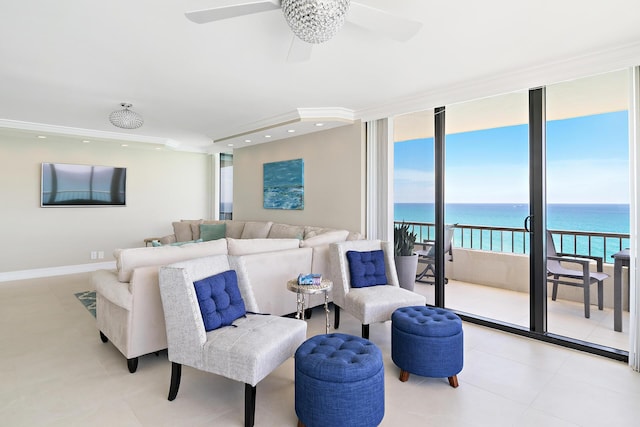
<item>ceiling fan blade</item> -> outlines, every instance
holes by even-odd
[[[263,0],[261,1],[248,1],[240,2],[237,4],[189,12],[185,13],[186,17],[193,22],[200,24],[246,15],[272,10],[280,8],[280,0]]]
[[[416,34],[422,26],[421,22],[416,21],[392,15],[385,11],[360,4],[359,3],[351,2],[349,11],[346,19],[353,24],[371,31],[381,33],[390,38],[400,41],[407,41]]]
[[[287,62],[289,63],[304,62],[310,60],[313,45],[309,43],[303,41],[297,37],[293,35],[287,58]]]

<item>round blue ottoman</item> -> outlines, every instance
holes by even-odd
[[[422,376],[438,378],[447,377],[452,388],[458,386],[457,374],[463,369],[463,335],[461,319],[454,313],[446,309],[423,306],[402,307],[392,313],[392,360],[401,369],[400,381],[407,381],[410,373]]]
[[[344,334],[335,333],[314,336],[300,345],[295,354],[295,409],[298,419],[298,426],[315,427],[366,427],[379,425],[384,416],[384,370],[381,352],[378,347],[367,339]]]

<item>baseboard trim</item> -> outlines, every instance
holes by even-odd
[[[0,282],[4,282],[21,280],[38,278],[65,275],[89,272],[102,269],[116,269],[116,264],[114,260],[109,262],[93,263],[87,264],[62,266],[36,269],[7,272],[0,272]]]

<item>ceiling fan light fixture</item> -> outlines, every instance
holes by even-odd
[[[136,129],[142,126],[144,122],[142,116],[135,112],[130,110],[133,104],[125,103],[120,104],[123,109],[114,111],[109,115],[109,119],[112,124],[117,127],[125,129]]]
[[[346,15],[350,5],[350,0],[281,0],[281,7],[286,20],[289,26],[296,36],[307,43],[319,44],[331,39],[341,28],[344,24]]]

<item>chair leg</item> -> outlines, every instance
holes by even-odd
[[[340,307],[334,304],[334,329],[338,329],[339,328],[340,320]]]
[[[557,282],[553,282],[552,295],[552,300],[555,301],[557,297],[558,288],[558,284]],[[555,279],[559,278],[557,277],[559,276],[554,276]]]
[[[405,382],[408,381],[410,374],[409,372],[405,370],[401,370],[400,374],[399,379],[401,382]]]
[[[362,338],[367,339],[369,338],[369,325],[367,324],[363,324],[362,327]]]
[[[587,276],[584,281],[587,282],[583,284],[584,290],[584,302],[585,318],[590,318],[590,286],[589,279]]]
[[[138,363],[138,357],[133,358],[127,359],[127,363],[128,367],[130,373],[135,373],[137,369]]]
[[[598,281],[598,308],[599,310],[603,310],[603,283],[602,281]]]
[[[168,398],[169,401],[173,401],[176,398],[180,384],[181,374],[181,364],[176,363],[172,361],[172,369],[170,387]]]
[[[254,427],[255,411],[256,387],[249,384],[245,384],[245,427]]]
[[[104,335],[102,331],[100,331],[99,334],[100,334],[100,338],[103,343],[107,343],[109,341],[108,337]]]
[[[297,427],[305,427],[304,423],[303,423],[299,420],[298,419]]]
[[[448,377],[448,380],[451,387],[456,388],[457,388],[459,384],[458,383],[457,375],[452,376]]]

